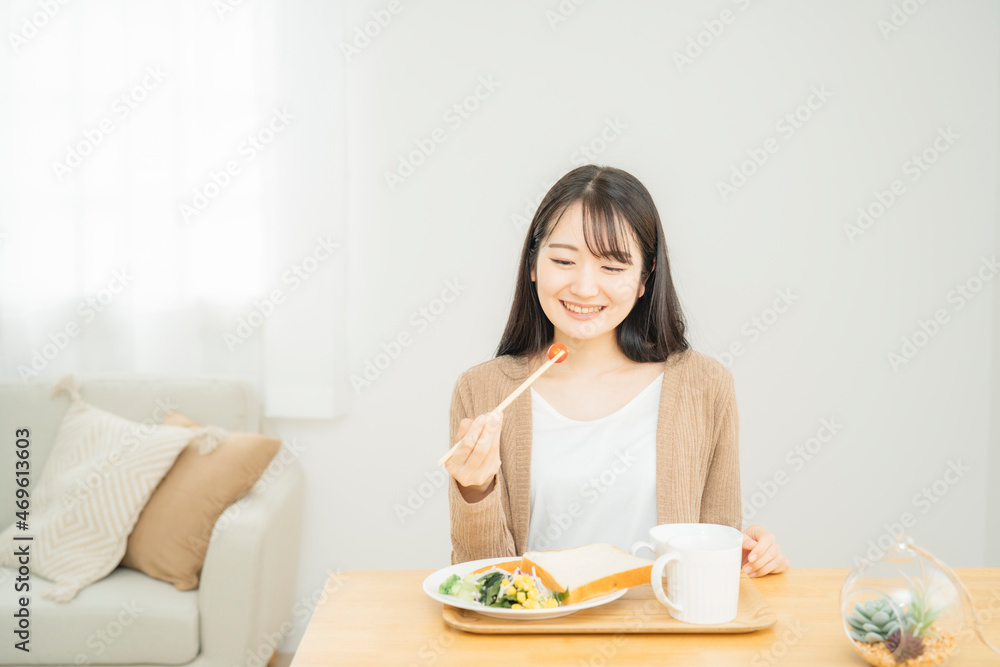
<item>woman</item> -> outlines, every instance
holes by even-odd
[[[450,442],[463,441],[448,463],[453,563],[489,557],[518,556],[529,550],[565,548],[602,541],[627,549],[634,541],[648,539],[648,529],[657,524],[703,522],[742,527],[738,451],[738,417],[732,376],[722,364],[688,347],[682,313],[671,279],[662,226],[650,194],[638,180],[622,170],[588,165],[569,172],[548,191],[534,216],[523,247],[513,306],[495,358],[463,373],[456,383],[451,403]],[[757,524],[744,530],[743,565],[750,577],[782,572],[790,566],[772,535]],[[563,343],[569,351],[565,361],[552,366],[498,418],[487,423],[487,414],[539,367],[552,343]]]

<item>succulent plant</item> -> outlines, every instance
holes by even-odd
[[[919,657],[924,651],[924,644],[922,638],[911,633],[907,629],[901,633],[898,629],[892,633],[885,641],[885,647],[891,652],[896,663],[900,664],[912,659]]]
[[[944,612],[946,605],[932,606],[930,584],[922,580],[915,580],[903,574],[909,585],[910,599],[905,606],[905,611],[899,616],[892,603],[887,599],[880,598],[867,600],[864,604],[856,603],[854,613],[846,617],[851,636],[859,642],[871,644],[882,642],[898,665],[923,655],[925,649],[924,636],[938,636],[930,627]]]
[[[945,610],[946,605],[931,607],[929,586],[922,582],[918,583],[908,576],[903,575],[908,582],[911,594],[911,599],[904,617],[906,629],[913,635],[919,638],[929,634],[937,636],[930,628],[934,621],[938,619]]]
[[[888,601],[884,599],[873,599],[867,601],[863,604],[855,603],[855,613],[847,616],[847,621],[851,629],[851,636],[858,641],[868,643],[884,642],[892,633],[900,631],[900,624],[893,609]]]

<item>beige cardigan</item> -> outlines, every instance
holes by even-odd
[[[725,524],[742,530],[740,479],[738,448],[739,422],[732,374],[719,362],[692,349],[670,355],[664,366],[656,438],[657,523],[682,523],[695,522]],[[494,488],[482,501],[470,504],[464,500],[453,477],[449,476],[449,500],[453,564],[481,558],[522,556],[526,549],[529,521],[532,428],[531,391],[524,391],[504,412],[500,443],[501,465]],[[524,357],[501,356],[468,369],[456,381],[451,402],[449,447],[458,439],[459,421],[492,411],[535,370]]]

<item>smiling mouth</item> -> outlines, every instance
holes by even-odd
[[[571,312],[578,314],[587,314],[599,312],[604,309],[604,306],[599,306],[583,308],[570,304],[564,301],[560,301],[565,308]]]

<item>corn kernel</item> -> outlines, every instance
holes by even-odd
[[[527,600],[526,595],[523,591],[519,591],[518,593],[517,591],[516,597],[519,603],[523,603]]]
[[[558,606],[558,604],[554,598],[550,597],[546,599],[545,604],[545,608],[553,608]]]
[[[519,604],[515,603],[511,605],[511,609],[521,609],[523,608],[521,604]]]
[[[536,599],[538,594],[538,593],[536,589],[532,589],[527,592],[527,597],[532,600]]]
[[[503,578],[501,582],[501,588],[504,589],[511,585],[511,583],[508,579],[504,578]]]
[[[515,595],[516,591],[514,587],[512,586],[508,586],[506,590],[506,595],[511,596]]]
[[[524,604],[524,609],[538,609],[539,607],[537,602],[533,599],[528,599]]]

